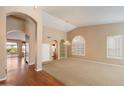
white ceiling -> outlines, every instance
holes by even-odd
[[[42,16],[43,18],[43,24],[45,27],[49,27],[57,29],[61,31],[66,31],[64,32],[69,31],[73,29],[77,27],[76,26],[69,23],[63,20],[61,20],[61,19],[51,15],[45,12],[44,11]]]
[[[55,6],[52,6],[48,7],[41,7],[43,10],[44,11],[48,13],[44,14],[43,18],[45,25],[53,27],[57,27],[55,28],[66,31],[69,31],[77,27],[84,26],[96,25],[103,24],[113,23],[120,22],[124,22],[124,7],[122,6],[115,6],[111,7],[107,6],[57,6],[53,7]]]

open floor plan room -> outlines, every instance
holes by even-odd
[[[39,7],[31,6],[1,6],[0,9],[0,55],[0,85],[3,86],[120,86],[124,85],[124,6],[117,7],[119,6],[37,6]]]

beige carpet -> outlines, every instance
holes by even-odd
[[[68,58],[70,59],[55,61],[56,62],[51,62],[43,64],[43,69],[50,74],[60,81],[66,85],[124,85],[124,67],[113,66],[109,65],[96,63],[92,62],[81,61],[77,59],[76,59]]]

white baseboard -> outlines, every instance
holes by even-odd
[[[124,66],[115,64],[107,63],[100,61],[96,61],[85,59],[77,58],[73,58],[76,59],[80,59],[80,61],[85,61],[94,63],[106,65],[113,66],[120,67],[124,68]]]
[[[0,81],[3,81],[7,79],[7,76],[3,78],[0,78]]]
[[[28,63],[28,65],[34,65],[36,63]]]
[[[48,62],[53,61],[51,59],[49,60],[42,61],[44,64],[44,62]]]
[[[96,61],[86,60],[88,62],[92,62],[100,64],[109,65],[110,66],[123,67],[124,69],[124,66],[119,65],[115,64],[107,63],[103,62],[99,61],[101,62]]]
[[[41,69],[35,69],[35,71],[37,71],[38,72],[43,70]]]

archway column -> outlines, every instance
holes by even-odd
[[[6,14],[5,16],[2,10],[2,7],[0,10],[0,81],[1,81],[6,79],[7,67],[6,63],[7,65],[7,59],[6,46]]]
[[[37,18],[38,22],[37,20],[37,25],[36,38],[36,66],[35,70],[37,71],[41,71],[42,69],[42,37],[43,29],[42,16],[42,11],[38,9],[36,9],[37,13],[40,13],[36,15],[38,19]]]
[[[27,40],[25,41],[29,43],[29,60],[28,65],[34,65],[36,60],[36,54],[35,53],[36,49],[35,51],[36,47],[36,39],[35,41],[36,33],[36,24],[33,20],[29,19],[25,22],[25,31],[28,36],[26,37],[29,39],[25,39]]]

